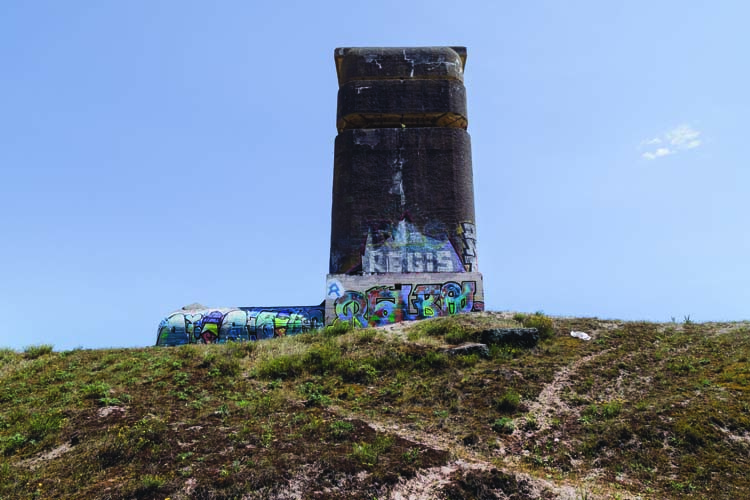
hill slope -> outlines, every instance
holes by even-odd
[[[0,499],[25,498],[492,498],[750,498],[750,323],[664,324],[558,318],[547,324],[545,317],[481,313],[366,330],[327,329],[318,333],[245,344],[53,352],[43,345],[19,353],[0,349]],[[542,326],[543,338],[535,348],[490,345],[488,358],[475,353],[451,355],[444,345],[475,341],[482,330],[524,324]],[[588,342],[568,335],[575,330],[592,336]]]

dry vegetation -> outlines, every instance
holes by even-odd
[[[485,313],[426,321],[383,330],[332,328],[315,333],[254,343],[168,348],[54,351],[48,346],[34,346],[21,353],[0,349],[0,499],[31,498],[369,498],[583,498],[750,498],[750,323],[704,324],[626,322]],[[489,356],[445,354],[443,344],[476,341],[482,329],[522,324],[540,327],[543,338],[535,348],[490,345]],[[591,334],[589,342],[570,337],[571,329]]]

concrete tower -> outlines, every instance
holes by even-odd
[[[466,55],[465,47],[424,47],[420,48],[340,48],[334,51],[339,84],[334,169],[331,246],[326,301],[326,322],[346,321],[358,326],[371,326],[407,320],[449,315],[483,309],[482,278],[478,271],[470,138],[467,132],[466,98],[463,77]]]

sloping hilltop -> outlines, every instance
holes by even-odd
[[[0,350],[0,498],[171,498],[362,498],[592,499],[597,498],[750,498],[750,323],[664,324],[577,319],[550,319],[540,315],[480,313],[383,328],[349,331],[345,327],[254,343],[163,348],[53,351],[47,346],[30,347],[23,353]],[[446,347],[479,340],[487,329],[523,326],[538,327],[542,338],[534,348],[497,343],[484,350],[449,351]],[[585,331],[592,340],[571,337],[570,331]]]

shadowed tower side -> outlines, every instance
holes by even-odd
[[[470,138],[467,132],[466,96],[463,81],[466,53],[464,47],[425,47],[421,48],[340,48],[334,51],[339,85],[333,185],[331,248],[326,303],[326,322],[346,321],[363,326],[454,314],[483,309],[482,278],[478,271]]]

